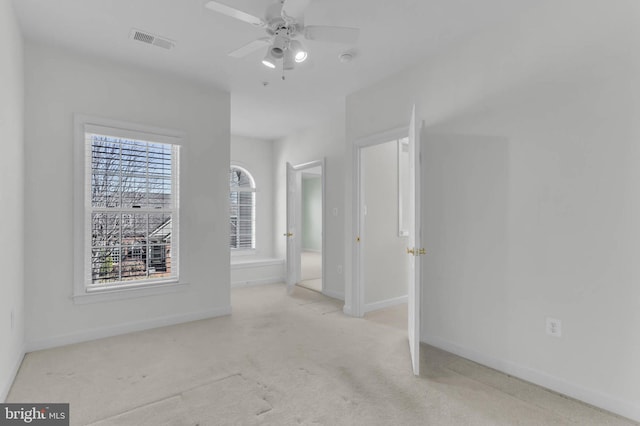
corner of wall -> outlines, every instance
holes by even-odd
[[[14,382],[20,368],[23,360],[26,353],[26,349],[24,343],[23,343],[18,351],[15,356],[8,376],[6,382],[0,384],[0,401],[4,402],[6,401],[12,386]]]
[[[3,214],[0,239],[12,242],[0,251],[0,268],[3,272],[2,296],[0,300],[0,393],[0,401],[5,401],[24,357],[24,285],[24,189],[25,171],[24,148],[24,42],[11,0],[0,0],[0,94],[0,122],[7,124],[0,127],[0,138],[3,142],[3,154],[0,158],[0,168],[4,180],[10,182],[2,192]]]

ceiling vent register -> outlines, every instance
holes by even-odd
[[[168,50],[170,50],[175,47],[175,43],[168,39],[156,36],[147,32],[141,31],[136,29],[132,29],[130,36],[131,39],[137,41],[147,44],[155,46]]]

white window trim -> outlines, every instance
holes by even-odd
[[[243,165],[237,162],[231,162],[230,169],[236,168],[241,170],[249,176],[252,185],[251,188],[238,188],[235,192],[249,192],[254,193],[252,211],[253,222],[252,235],[252,248],[235,248],[229,247],[230,252],[232,257],[239,256],[248,256],[257,254],[257,234],[256,230],[257,224],[257,186],[252,173]],[[228,189],[231,193],[231,188]]]
[[[87,174],[85,156],[85,133],[87,127],[98,127],[107,128],[108,135],[143,140],[148,139],[151,134],[154,142],[168,143],[183,146],[186,136],[184,132],[156,127],[80,114],[74,114],[74,203],[73,207],[74,231],[74,278],[72,298],[75,304],[80,304],[109,301],[176,292],[186,290],[188,284],[180,279],[179,270],[176,278],[159,280],[148,280],[115,286],[111,288],[87,288],[85,281],[87,240],[86,229],[86,207],[85,182]],[[176,247],[179,247],[179,228],[171,238],[176,240]],[[178,223],[179,207],[176,216]],[[179,268],[179,263],[174,266]]]

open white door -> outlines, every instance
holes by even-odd
[[[408,335],[413,371],[415,375],[419,375],[420,359],[420,312],[421,296],[420,292],[421,274],[421,255],[425,254],[421,239],[421,168],[420,143],[419,139],[420,134],[416,119],[416,110],[414,105],[410,121],[408,138],[409,142],[408,151],[409,155],[409,200],[408,229],[409,235],[407,253],[411,256],[408,289]]]
[[[290,294],[293,289],[293,286],[296,285],[295,260],[294,261],[295,251],[295,247],[292,240],[294,235],[295,227],[295,206],[296,188],[295,181],[296,173],[291,163],[287,163],[287,227],[284,236],[287,240],[287,290]]]
[[[291,164],[287,162],[287,229],[284,236],[287,240],[287,290],[290,294],[297,283],[299,279],[300,259],[300,251],[296,245],[299,241],[298,234],[299,213],[298,204],[300,204],[298,200],[299,189],[298,189],[300,177],[299,174]]]

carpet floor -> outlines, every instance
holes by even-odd
[[[349,318],[342,313],[342,303],[305,289],[296,288],[292,296],[287,296],[284,284],[235,289],[232,293],[233,315],[150,330],[27,354],[6,402],[70,402],[71,425],[200,425],[620,425],[631,425],[635,423],[511,377],[429,346],[422,346],[421,377],[412,376],[406,334],[406,307],[402,306],[374,312],[363,319]]]

